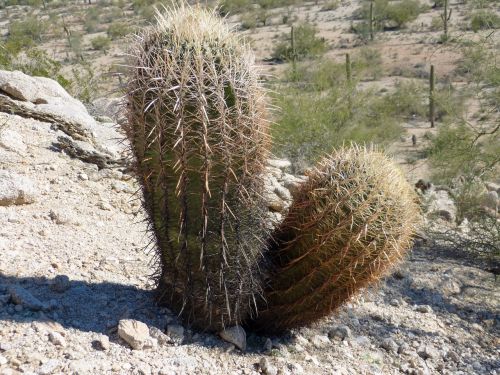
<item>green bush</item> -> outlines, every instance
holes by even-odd
[[[110,43],[111,41],[109,37],[103,36],[97,36],[91,40],[91,44],[93,49],[96,50],[101,50],[106,51],[109,49]]]
[[[500,28],[500,16],[491,11],[480,11],[473,14],[471,20],[470,26],[473,31],[476,32],[480,30],[492,29],[496,29]]]
[[[124,36],[131,32],[130,27],[125,22],[121,21],[116,21],[109,25],[107,32],[110,38],[114,40]]]
[[[45,22],[39,19],[35,16],[27,16],[24,20],[11,22],[8,27],[9,39],[13,44],[17,44],[20,48],[24,48],[33,45],[42,41],[42,34],[45,28]]]
[[[322,55],[327,50],[327,45],[325,39],[317,36],[317,30],[315,26],[307,23],[303,23],[295,27],[294,26],[295,46],[295,52],[298,60]],[[291,60],[293,57],[293,53],[291,44],[291,33],[281,35],[282,41],[276,45],[272,53],[272,58],[279,61]]]
[[[87,10],[87,11],[85,15],[84,24],[85,29],[88,33],[92,33],[96,31],[97,31],[100,20],[100,15],[101,13],[97,7],[92,7]]]
[[[374,0],[373,5],[374,30],[381,30],[391,28],[402,28],[407,23],[415,20],[422,11],[423,7],[418,0],[404,0],[397,2],[390,2],[387,0]],[[353,28],[359,32],[367,32],[369,17],[370,1],[364,1],[362,7],[355,12],[355,17],[366,21],[360,25],[354,25]]]
[[[338,0],[329,0],[321,7],[321,11],[329,11],[337,9],[340,5],[340,1]]]

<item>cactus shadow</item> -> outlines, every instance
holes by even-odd
[[[67,328],[73,328],[83,331],[107,334],[114,329],[120,319],[135,319],[163,330],[166,323],[166,316],[155,303],[154,296],[154,291],[139,288],[129,285],[110,282],[103,282],[95,283],[77,280],[70,280],[67,289],[63,292],[57,292],[52,287],[54,279],[43,277],[18,277],[8,276],[0,273],[0,295],[8,295],[10,286],[19,286],[28,292],[45,306],[41,309],[36,308],[32,309],[25,307],[18,312],[11,299],[0,305],[0,321],[13,321],[25,323],[36,321],[55,321]]]

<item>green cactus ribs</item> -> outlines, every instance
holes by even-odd
[[[259,267],[268,234],[265,225],[265,204],[263,200],[263,170],[269,147],[268,123],[265,119],[265,92],[261,86],[249,47],[211,10],[183,5],[176,8],[165,9],[157,14],[157,24],[136,36],[131,49],[131,65],[126,93],[128,100],[128,122],[124,127],[137,163],[137,174],[142,186],[144,204],[157,245],[158,270],[156,277],[159,300],[167,304],[183,317],[186,323],[202,330],[218,330],[227,325],[237,324],[255,312],[255,299],[261,292]]]
[[[328,315],[361,289],[375,282],[402,258],[411,245],[412,236],[420,219],[419,210],[413,190],[397,167],[380,152],[356,146],[337,150],[330,157],[325,157],[310,174],[309,179],[296,195],[289,212],[282,224],[274,234],[270,252],[270,274],[265,292],[265,300],[261,303],[258,318],[249,323],[251,327],[267,332],[281,333],[285,330],[310,324]]]

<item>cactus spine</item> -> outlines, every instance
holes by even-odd
[[[128,118],[125,130],[137,163],[137,173],[142,186],[144,203],[157,244],[159,269],[156,275],[158,298],[181,315],[186,323],[203,330],[218,330],[227,325],[238,324],[254,310],[254,299],[261,292],[259,264],[267,235],[264,223],[263,182],[261,177],[268,151],[268,126],[265,120],[265,100],[250,50],[213,11],[186,5],[156,13],[158,24],[139,35],[131,48],[132,64],[127,88]]]
[[[286,218],[275,234],[269,255],[271,263],[269,279],[265,294],[265,300],[253,325],[259,330],[276,333],[311,323],[329,314],[362,288],[376,281],[401,259],[410,246],[413,233],[419,220],[419,212],[413,190],[393,163],[381,153],[358,147],[342,149],[323,159],[297,194]]]

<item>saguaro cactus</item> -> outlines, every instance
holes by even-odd
[[[430,69],[429,86],[429,114],[430,124],[431,128],[434,128],[435,124],[435,96],[434,92],[435,82],[434,65],[431,65]]]
[[[448,13],[448,9],[448,0],[444,0],[443,14],[441,14],[441,18],[443,22],[443,41],[447,41],[449,36],[448,31],[448,22],[451,18],[452,10],[451,8]]]
[[[297,194],[286,218],[274,235],[270,251],[270,272],[266,293],[257,318],[252,324],[261,331],[278,333],[284,330],[309,324],[329,314],[362,288],[376,281],[404,256],[411,244],[411,239],[420,217],[413,189],[393,163],[380,153],[359,147],[340,149],[324,159],[312,172]]]
[[[260,293],[259,264],[268,233],[265,228],[262,172],[267,155],[269,139],[263,92],[250,50],[213,11],[187,5],[157,13],[157,25],[147,29],[137,36],[131,48],[131,65],[127,89],[128,119],[125,130],[137,163],[137,173],[142,186],[144,203],[157,244],[159,269],[156,275],[159,301],[166,303],[184,318],[185,322],[202,330],[218,330],[229,324],[237,324],[253,311],[255,296]]]

